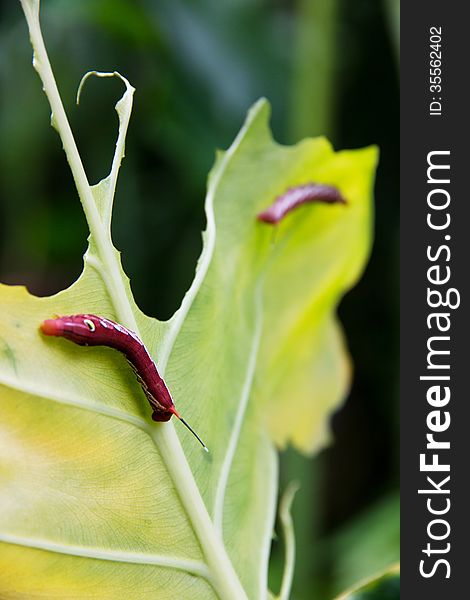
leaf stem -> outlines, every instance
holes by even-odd
[[[295,539],[293,523],[291,512],[291,508],[295,495],[299,488],[298,482],[291,482],[285,491],[281,500],[279,512],[281,523],[283,527],[283,531],[285,542],[285,560],[281,588],[278,598],[278,600],[289,600],[293,579],[295,560]]]
[[[296,2],[297,12],[293,56],[294,56],[289,117],[289,135],[295,142],[307,132],[311,135],[331,135],[334,110],[334,80],[336,52],[337,47],[335,26],[339,0],[325,0],[318,2],[310,0],[299,0]]]

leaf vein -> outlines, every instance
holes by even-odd
[[[16,380],[4,374],[0,374],[0,385],[10,388],[22,393],[40,398],[86,410],[123,421],[140,429],[152,437],[151,427],[141,418],[122,411],[110,406],[95,402],[86,401],[78,397],[66,397],[56,393],[51,390],[43,391],[39,391],[37,383],[33,385],[22,382],[20,383]]]
[[[124,552],[58,543],[44,539],[35,539],[3,533],[0,533],[0,542],[46,551],[78,557],[85,558],[118,562],[157,566],[185,571],[202,577],[211,582],[211,577],[207,565],[199,561],[164,555],[157,555],[134,552]]]
[[[236,451],[246,410],[252,387],[255,371],[262,332],[263,316],[261,298],[261,285],[258,284],[255,294],[255,324],[247,366],[246,373],[234,423],[223,462],[216,491],[214,506],[214,514],[213,518],[216,528],[222,532],[223,511],[226,491],[230,472]]]

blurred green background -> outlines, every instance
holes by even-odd
[[[206,177],[218,148],[226,148],[234,138],[250,105],[262,95],[271,101],[273,134],[280,143],[292,143],[309,135],[327,135],[338,149],[378,144],[381,152],[376,188],[376,231],[372,257],[360,284],[344,299],[339,310],[355,365],[354,384],[346,404],[332,419],[335,443],[312,460],[289,450],[281,459],[281,491],[291,479],[298,479],[302,486],[293,505],[297,536],[297,561],[293,599],[328,599],[349,585],[398,559],[399,536],[398,529],[398,127],[398,2],[394,0],[138,0],[42,0],[43,29],[53,67],[91,182],[98,182],[109,170],[117,124],[113,106],[122,90],[117,80],[90,80],[78,109],[73,102],[80,77],[88,70],[121,71],[137,89],[127,144],[127,154],[119,181],[112,232],[139,305],[149,314],[165,320],[175,311],[190,283],[200,250]],[[72,284],[81,271],[88,230],[58,138],[49,126],[49,107],[31,63],[31,52],[20,4],[10,0],[0,4],[0,281],[12,284],[26,284],[33,293],[45,296]],[[283,562],[283,543],[274,541],[271,571],[272,588],[276,591]]]

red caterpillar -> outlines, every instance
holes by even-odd
[[[289,188],[285,193],[275,198],[274,202],[265,210],[257,215],[258,220],[270,224],[276,224],[280,222],[286,214],[303,204],[312,202],[335,203],[346,204],[346,200],[342,196],[337,188],[328,185],[311,183]]]
[[[48,336],[61,336],[77,344],[87,346],[106,346],[117,350],[124,354],[133,369],[153,411],[152,420],[161,422],[167,421],[174,415],[189,429],[198,440],[206,451],[209,451],[200,438],[179,414],[175,407],[170,393],[155,364],[141,340],[134,333],[123,326],[111,320],[91,314],[78,314],[45,320],[41,325],[41,331]]]

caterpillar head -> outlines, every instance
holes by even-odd
[[[93,342],[93,336],[101,327],[100,321],[95,315],[82,315],[64,316],[46,320],[39,326],[43,334],[50,336],[58,336],[63,337],[81,345],[87,345]]]

